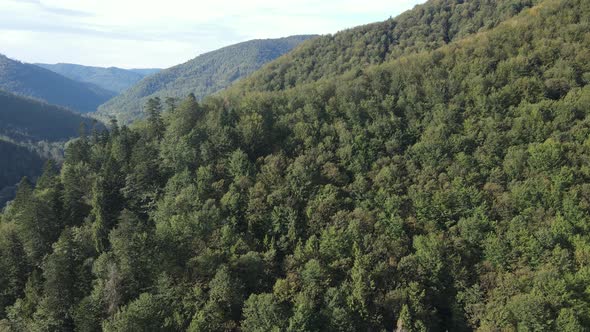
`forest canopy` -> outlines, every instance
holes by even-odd
[[[146,119],[130,127],[113,124],[110,130],[86,135],[68,145],[62,169],[49,164],[34,187],[24,178],[14,201],[1,214],[0,227],[0,289],[0,327],[12,331],[437,331],[582,331],[590,329],[590,4],[587,0],[503,1],[445,1],[432,1],[400,17],[416,32],[405,43],[396,36],[388,49],[386,56],[370,65],[354,56],[337,70],[305,67],[306,50],[322,50],[321,44],[359,32],[377,43],[381,35],[369,25],[307,43],[295,52],[274,62],[227,92],[199,101],[193,94],[179,101],[151,98],[145,106]],[[354,54],[355,43],[342,43],[334,48]],[[331,62],[329,55],[316,64]]]

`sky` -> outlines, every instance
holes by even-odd
[[[106,67],[114,66],[124,68],[166,68],[189,60],[203,53],[240,42],[253,39],[276,38],[300,34],[329,34],[359,25],[380,21],[395,16],[426,0],[304,0],[295,1],[281,0],[117,0],[0,0],[0,53],[17,60],[30,63],[70,63]]]

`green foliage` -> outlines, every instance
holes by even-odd
[[[19,184],[15,199],[5,211],[6,217],[15,224],[28,257],[34,265],[39,266],[45,254],[49,253],[51,246],[58,238],[63,226],[61,222],[61,210],[60,197],[61,191],[59,186],[48,188],[45,190],[40,187],[34,191],[26,177]]]
[[[10,267],[0,278],[0,300],[3,325],[16,330],[49,330],[332,331],[581,331],[590,329],[590,167],[590,104],[589,1],[579,0],[548,0],[536,2],[508,1],[432,1],[388,23],[392,34],[402,34],[373,67],[356,63],[365,48],[360,30],[374,43],[381,40],[380,25],[357,28],[331,37],[341,54],[358,54],[348,73],[324,78],[301,75],[290,88],[247,87],[255,80],[199,102],[193,94],[169,107],[160,120],[161,101],[150,100],[148,119],[131,128],[114,124],[110,131],[81,138],[69,144],[61,174],[49,167],[34,188],[24,180],[14,201],[0,218],[0,268]],[[285,58],[296,68],[307,60],[300,50]],[[256,74],[272,73],[281,59]],[[25,262],[15,264],[24,252]]]
[[[146,130],[149,138],[153,140],[157,140],[161,139],[165,129],[161,114],[162,112],[162,105],[159,97],[155,97],[148,100],[146,107],[148,128]]]
[[[114,316],[112,320],[104,323],[103,328],[104,331],[118,331],[122,332],[127,331],[158,331],[165,330],[165,326],[163,323],[165,316],[164,316],[168,309],[165,304],[156,297],[148,293],[142,293],[137,300],[133,301]]]
[[[243,331],[261,332],[266,331],[281,331],[285,330],[285,323],[287,319],[287,312],[285,306],[278,303],[273,294],[252,294],[244,304],[243,315],[245,316],[241,326]]]
[[[123,180],[119,164],[112,157],[109,158],[103,171],[95,180],[92,189],[92,216],[94,217],[93,230],[93,236],[96,248],[99,252],[108,249],[108,235],[111,229],[114,228],[123,204],[123,197],[120,190],[123,186]]]
[[[0,253],[0,270],[4,272],[0,277],[0,284],[3,290],[0,294],[0,318],[6,318],[5,308],[13,303],[22,296],[26,281],[31,269],[30,263],[26,255],[25,249],[14,224],[2,223],[0,226]]]
[[[239,89],[265,91],[281,90],[327,78],[333,78],[349,71],[354,71],[365,66],[383,63],[401,56],[428,50],[434,50],[446,44],[466,37],[471,34],[493,28],[503,21],[536,4],[540,0],[502,0],[498,1],[476,0],[468,1],[444,0],[442,1],[430,1],[413,9],[395,18],[343,31],[333,35],[322,36],[304,44],[300,47],[244,80]]]
[[[70,229],[66,228],[58,240],[53,246],[53,253],[46,258],[43,268],[43,276],[45,281],[43,286],[44,296],[38,305],[37,313],[35,314],[36,324],[41,324],[45,329],[66,331],[74,329],[74,311],[76,306],[90,289],[92,277],[91,268],[88,259],[96,255],[88,232],[83,229]]]

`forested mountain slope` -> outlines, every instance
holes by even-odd
[[[235,81],[250,74],[266,63],[286,53],[302,42],[315,36],[293,36],[279,39],[254,40],[232,45],[218,50],[203,54],[187,62],[162,71],[146,78],[122,94],[109,101],[100,107],[98,115],[105,118],[114,117],[124,124],[143,117],[142,106],[149,98],[156,97],[163,99],[170,97],[174,98],[179,97],[185,98],[188,94],[193,93],[198,99],[223,89]]]
[[[37,152],[33,150],[10,141],[6,141],[0,138],[0,154],[3,158],[0,162],[0,207],[3,208],[6,202],[14,197],[15,187],[20,180],[25,176],[29,178],[35,178],[40,175],[44,160]]]
[[[406,55],[422,51],[433,50],[448,43],[474,33],[495,27],[501,22],[536,4],[540,0],[472,0],[468,1],[446,0],[429,1],[395,18],[351,29],[332,35],[322,36],[306,44],[267,66],[239,84],[236,90],[241,91],[264,90],[278,90],[328,77],[334,77],[363,66],[377,64]]]
[[[227,331],[579,331],[590,329],[590,140],[590,2],[583,0],[546,0],[491,28],[456,40],[440,48],[402,56],[371,67],[360,66],[347,73],[279,91],[232,91],[199,103],[193,95],[161,116],[161,104],[153,98],[146,107],[149,118],[132,129],[115,127],[109,132],[82,138],[69,146],[61,174],[49,169],[34,188],[23,181],[15,201],[1,216],[0,238],[0,296],[0,326],[10,330],[154,331],[158,330]]]
[[[63,63],[56,64],[35,64],[39,66],[57,73],[73,80],[90,83],[117,94],[122,92],[135,84],[146,76],[154,72],[156,70],[149,69],[144,72],[141,69],[137,70],[129,70],[113,67],[106,68]]]
[[[44,160],[61,158],[65,142],[78,136],[81,124],[85,124],[87,129],[94,128],[101,131],[104,127],[99,124],[95,124],[96,120],[91,119],[58,106],[19,96],[0,90],[0,154],[1,158],[0,165],[0,210],[8,200],[14,197],[14,188],[23,176],[27,176],[31,181],[41,174]]]
[[[93,124],[96,120],[83,116],[61,107],[49,104],[32,99],[23,97],[0,90],[0,135],[9,137],[12,139],[20,141],[39,141],[43,140],[52,141],[64,141],[78,136],[80,126],[83,122],[87,128],[92,128]]]
[[[35,65],[23,63],[10,59],[5,56],[0,54],[0,89],[23,96],[31,97],[42,100],[52,104],[63,106],[82,113],[91,112],[95,111],[97,107],[115,95],[114,93],[90,84],[75,81]]]
[[[130,71],[135,72],[144,76],[146,76],[154,74],[162,70],[163,69],[157,68],[143,68],[139,69],[127,69]]]

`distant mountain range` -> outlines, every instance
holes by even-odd
[[[128,123],[143,116],[141,109],[143,105],[150,97],[184,97],[193,92],[198,99],[221,90],[227,87],[234,82],[250,74],[269,62],[285,54],[304,41],[316,37],[315,35],[300,35],[277,39],[253,40],[229,46],[218,50],[203,54],[187,62],[162,71],[147,77],[140,81],[134,86],[99,107],[98,116],[104,118],[114,117],[123,123]]]
[[[103,103],[114,96],[115,93],[104,89],[92,84],[79,82],[53,72],[44,68],[10,59],[4,55],[0,55],[0,89],[20,95],[42,100],[52,104],[63,106],[82,113],[92,112],[96,110],[97,106]]]
[[[135,69],[128,69],[126,70],[130,71],[146,76],[154,74],[162,70],[163,69],[157,68],[147,68],[137,69],[133,68]]]
[[[74,80],[87,83],[91,83],[104,89],[118,94],[125,90],[147,76],[156,73],[162,69],[123,69],[115,67],[104,68],[65,63],[51,64],[46,64],[38,63],[37,65]]]

